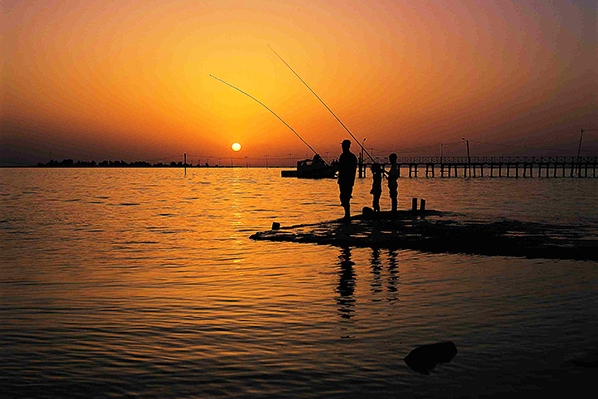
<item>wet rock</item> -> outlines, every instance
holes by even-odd
[[[442,342],[420,346],[412,350],[404,359],[405,363],[413,370],[422,374],[429,375],[431,370],[435,368],[438,363],[448,363],[457,355],[457,346],[452,342],[448,341],[446,342]]]

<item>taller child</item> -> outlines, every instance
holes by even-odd
[[[393,153],[389,155],[390,169],[388,173],[388,184],[389,192],[391,200],[392,212],[396,212],[398,205],[398,185],[399,171],[397,161],[397,154]]]

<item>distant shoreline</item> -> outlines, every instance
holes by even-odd
[[[6,165],[4,166],[0,166],[0,169],[30,168],[49,169],[100,169],[123,168],[176,168],[205,169],[241,169],[254,168],[266,169],[265,166],[251,166],[240,165],[228,166],[224,165],[220,166],[216,165],[205,166],[189,165],[177,165],[173,166],[167,165],[153,165],[147,166],[131,165],[95,166],[79,166],[77,165],[69,166],[23,165],[14,165],[10,166]],[[289,166],[268,166],[268,168],[277,169],[289,169]]]
[[[267,166],[262,165],[256,166],[246,165],[219,165],[217,164],[211,165],[207,163],[203,164],[192,164],[180,162],[160,163],[151,163],[144,161],[135,161],[129,163],[125,161],[103,161],[98,163],[95,161],[74,161],[71,159],[65,159],[61,162],[53,160],[46,163],[41,163],[26,165],[23,164],[19,165],[0,165],[0,168],[230,168],[246,168],[250,167],[255,168],[285,168],[285,166],[275,166],[271,165]]]

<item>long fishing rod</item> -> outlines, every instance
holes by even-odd
[[[244,91],[225,81],[211,74],[210,75],[211,77],[221,82],[238,91],[252,99],[261,105],[269,111],[275,116],[286,126],[310,149],[314,152],[317,156],[318,154],[299,134],[287,123],[277,114],[267,106],[263,103],[254,97]]]
[[[358,144],[361,148],[370,158],[374,162],[375,162],[374,158],[370,154],[365,148],[338,117],[328,106],[315,92],[293,69],[269,44],[268,46],[276,55],[297,77],[314,95],[327,109]]]

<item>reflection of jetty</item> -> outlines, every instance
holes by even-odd
[[[397,162],[401,168],[408,168],[408,177],[441,177],[445,178],[456,177],[583,177],[598,177],[596,170],[598,165],[598,157],[518,157],[400,157]],[[371,163],[360,163],[359,170],[359,176],[364,178]]]

